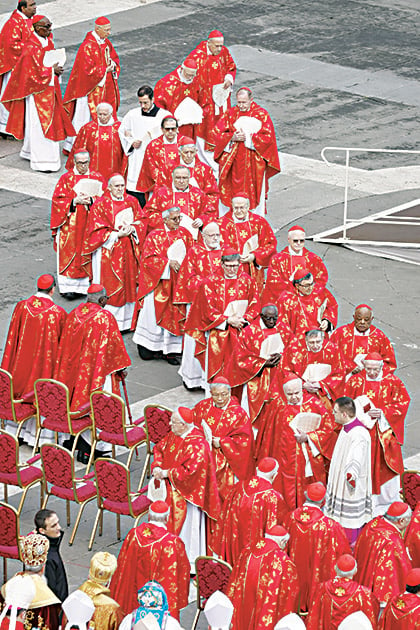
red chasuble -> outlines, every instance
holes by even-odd
[[[239,404],[236,398],[231,397],[227,407],[223,409],[215,407],[211,398],[205,399],[196,404],[193,410],[194,414],[194,423],[201,429],[203,419],[212,430],[212,436],[220,439],[220,448],[211,447],[216,466],[216,474],[218,490],[224,500],[235,482],[235,476],[240,480],[249,479],[255,471],[254,450],[254,441],[251,423],[249,417]]]
[[[118,84],[118,77],[120,73],[120,60],[110,40],[106,39],[100,44],[93,34],[89,31],[78,50],[68,82],[64,98],[65,108],[73,118],[77,98],[88,96],[88,103],[92,120],[97,120],[96,108],[99,103],[106,102],[112,105],[115,117],[119,106],[120,98]],[[110,59],[116,64],[114,72],[106,72]],[[106,74],[106,78],[103,86],[99,85]]]
[[[281,251],[273,256],[269,265],[266,283],[263,295],[263,301],[268,303],[271,302],[277,303],[280,295],[283,291],[294,292],[294,288],[292,283],[291,278],[295,272],[301,269],[308,269],[313,276],[314,280],[317,285],[326,285],[328,278],[328,272],[321,258],[312,252],[304,248],[301,256],[295,255],[290,255],[288,246]]]
[[[195,355],[205,370],[205,352],[208,343],[208,380],[211,381],[218,373],[223,374],[225,360],[234,350],[237,338],[242,333],[230,326],[224,330],[220,330],[216,327],[225,323],[227,319],[224,313],[229,303],[238,300],[247,300],[248,304],[244,317],[250,323],[257,317],[260,311],[260,305],[256,283],[245,272],[240,272],[237,278],[231,279],[226,279],[221,269],[201,283],[186,321],[185,330],[196,340],[196,348]],[[209,330],[209,337],[207,341],[205,334]]]
[[[3,75],[12,70],[15,66],[22,52],[24,46],[26,42],[33,33],[32,22],[32,18],[26,18],[21,12],[16,9],[5,23],[0,33],[0,89],[1,91]]]
[[[168,479],[166,479],[167,493],[166,501],[170,506],[170,514],[167,529],[179,535],[186,516],[186,500],[201,509],[209,518],[216,520],[220,511],[220,499],[217,487],[215,464],[208,444],[200,430],[195,427],[183,438],[176,436],[171,432],[154,447],[154,460],[151,468],[159,467],[168,471]]]
[[[68,136],[75,136],[75,131],[66,112],[63,107],[60,87],[58,77],[54,74],[54,84],[50,85],[53,73],[52,67],[43,66],[44,52],[55,49],[52,37],[48,39],[47,47],[43,48],[39,37],[34,32],[27,41],[23,48],[22,53],[11,75],[2,98],[2,103],[10,113],[7,125],[6,131],[18,139],[24,139],[25,123],[25,100],[27,96],[33,95],[37,111],[44,136],[53,141],[63,140]]]
[[[404,541],[401,534],[397,528],[383,517],[376,517],[365,526],[358,538],[355,549],[355,556],[357,561],[358,569],[355,579],[360,583],[371,589],[380,602],[388,602],[391,598],[404,590],[406,577],[412,566],[406,551]]]
[[[213,151],[216,140],[215,131],[216,124],[225,110],[216,106],[213,100],[212,94],[214,85],[223,84],[225,80],[226,75],[230,75],[233,83],[236,75],[236,65],[227,47],[223,46],[220,55],[211,55],[208,49],[207,41],[203,41],[190,53],[189,57],[193,58],[197,63],[198,68],[197,73],[197,80],[200,91],[200,104],[203,108],[203,122],[198,126],[197,135],[205,140],[205,146],[206,150]],[[225,107],[230,108],[230,96]]]
[[[376,407],[382,410],[391,428],[382,432],[377,421],[369,432],[371,437],[372,459],[372,490],[374,494],[379,494],[381,485],[395,476],[401,474],[404,469],[401,447],[404,441],[404,422],[411,399],[402,381],[392,373],[385,374],[380,381],[368,381],[364,370],[358,374],[353,375],[345,385],[345,395],[355,398],[363,394],[367,395]]]
[[[263,537],[266,530],[275,525],[284,522],[287,512],[287,507],[280,493],[274,490],[270,482],[258,476],[253,476],[250,480],[238,482],[232,489],[224,502],[212,539],[212,547],[215,553],[232,565],[234,565],[243,549],[249,545],[255,544]]]
[[[256,281],[261,294],[264,284],[264,269],[267,268],[273,255],[275,254],[277,245],[276,237],[270,225],[266,219],[250,212],[247,221],[235,222],[232,211],[229,211],[223,218],[221,224],[221,236],[225,247],[231,247],[242,254],[244,251],[244,244],[253,236],[257,236],[258,240],[257,248],[252,252],[255,256],[255,260],[251,263],[245,263],[242,268]]]
[[[181,227],[175,230],[169,230],[165,228],[154,230],[146,238],[142,254],[138,278],[137,307],[134,314],[132,328],[134,329],[137,322],[138,314],[143,305],[143,299],[149,292],[154,291],[155,314],[157,324],[175,335],[180,335],[180,321],[185,320],[185,308],[174,306],[174,293],[178,274],[171,268],[169,279],[160,279],[168,262],[167,250],[176,240],[182,240],[185,244],[187,251],[192,245],[192,237],[186,229]]]
[[[76,195],[74,188],[81,179],[92,179],[101,182],[103,192],[106,188],[106,181],[99,172],[91,171],[84,175],[76,173],[72,170],[62,175],[57,183],[52,199],[50,226],[54,240],[60,228],[59,245],[59,274],[72,278],[82,278],[87,276],[91,277],[90,260],[88,264],[82,256],[82,249],[91,205],[77,204],[72,203]]]
[[[331,334],[331,339],[339,348],[346,365],[346,373],[350,372],[358,366],[354,361],[354,357],[360,354],[368,354],[374,352],[379,353],[384,361],[385,369],[393,372],[396,367],[396,362],[394,350],[387,336],[379,329],[372,325],[370,326],[368,334],[364,335],[355,335],[355,326],[353,322],[338,328]]]
[[[409,553],[412,563],[413,567],[420,567],[420,503],[418,503],[413,513],[411,521],[405,533],[405,543]]]
[[[129,366],[131,362],[124,345],[115,317],[95,303],[82,303],[73,310],[68,316],[60,343],[54,378],[66,384],[69,389],[71,410],[75,411],[84,405],[89,404],[91,392],[97,389],[102,389],[106,376]],[[113,389],[118,393],[117,383],[114,376],[113,381]]]
[[[319,585],[316,589],[314,599],[307,620],[307,630],[336,630],[341,622],[349,615],[360,610],[364,612],[371,622],[373,630],[377,628],[377,620],[379,613],[379,603],[374,594],[367,588],[348,578],[343,578],[337,576]]]
[[[334,577],[336,561],[340,555],[352,553],[344,529],[339,523],[324,515],[319,507],[309,504],[305,504],[292,512],[286,520],[285,526],[290,535],[288,546],[288,554],[296,566],[299,578],[300,588],[300,609],[305,611],[309,609],[313,599],[315,589],[318,584]]]
[[[251,209],[256,208],[260,201],[261,194],[268,194],[268,181],[271,177],[280,172],[280,165],[274,127],[270,117],[266,110],[252,102],[249,111],[241,112],[236,105],[228,110],[217,124],[216,133],[215,160],[219,165],[219,182],[221,201],[229,207],[234,196],[242,191],[246,192],[249,199]],[[245,142],[234,142],[230,144],[236,129],[234,125],[242,116],[255,118],[261,122],[261,129],[257,132],[252,134],[252,143],[255,149],[250,149],[245,146]],[[265,190],[263,190],[264,180],[265,174]]]
[[[182,81],[179,75],[180,66],[165,76],[156,83],[154,90],[154,101],[156,105],[170,112],[174,113],[177,108],[187,97],[200,104],[200,91],[198,81],[196,77],[190,82],[186,83]],[[182,125],[179,129],[179,134],[190,137],[195,140],[197,124]]]
[[[331,292],[323,286],[316,284],[311,294],[307,295],[301,295],[295,288],[292,292],[286,291],[281,294],[275,303],[278,306],[280,318],[284,320],[298,337],[303,337],[306,331],[314,329],[319,329],[320,322],[318,321],[319,309],[324,310],[322,318],[326,319],[332,324],[333,329],[337,323],[338,304]]]
[[[32,391],[34,382],[39,378],[52,378],[57,358],[59,341],[62,334],[67,315],[66,311],[61,307],[57,305],[48,297],[42,297],[35,295],[27,299],[19,302],[16,306],[12,315],[2,360],[1,367],[12,374],[14,387],[14,394],[17,399]]]
[[[167,596],[171,616],[179,619],[179,610],[188,605],[190,566],[186,553],[184,544],[179,537],[169,532],[165,528],[153,523],[143,523],[139,526],[131,529],[125,538],[118,556],[118,564],[110,585],[111,596],[116,600],[126,614],[129,614],[138,607],[137,592],[147,581],[156,580],[161,584]]]
[[[298,405],[286,404],[281,414],[277,418],[272,447],[270,455],[279,461],[279,472],[273,483],[274,487],[282,493],[289,510],[293,510],[303,504],[305,500],[304,492],[307,486],[315,482],[321,482],[326,484],[326,466],[332,452],[331,445],[332,436],[335,437],[334,430],[334,420],[331,414],[316,396],[310,395],[304,392],[302,404]],[[320,453],[313,454],[309,443],[299,444],[296,439],[292,428],[290,424],[298,413],[315,413],[321,415],[321,422],[319,428],[306,434]]]
[[[197,292],[202,280],[213,274],[216,270],[220,268],[221,260],[221,250],[208,250],[202,241],[193,244],[191,248],[189,249],[178,274],[177,282],[174,299],[175,303],[188,304],[192,302]]]
[[[137,184],[137,190],[144,192],[152,191],[154,187],[162,185],[165,177],[165,173],[173,170],[178,163],[179,159],[179,152],[177,142],[171,143],[164,142],[164,136],[160,136],[150,142],[147,146],[145,153]]]
[[[279,619],[288,614],[297,611],[299,592],[299,585],[296,567],[287,555],[273,540],[263,539],[243,551],[233,569],[227,591],[227,595],[231,600],[234,607],[234,612],[232,620],[232,630],[273,630]]]
[[[116,200],[111,197],[108,189],[103,196],[93,205],[90,211],[83,252],[89,259],[95,250],[102,247],[101,258],[101,274],[100,283],[104,285],[109,299],[108,304],[119,307],[136,300],[138,273],[140,262],[140,257],[146,229],[142,219],[142,213],[141,208],[136,198],[126,194],[122,200]],[[118,229],[121,224],[119,214],[127,209],[132,212],[132,220],[128,223],[135,226],[135,237],[134,234],[117,239],[110,249],[103,246],[106,242]]]
[[[72,149],[66,163],[66,169],[71,170],[74,166],[74,154],[83,149],[88,151],[90,155],[90,167],[99,173],[108,181],[110,177],[116,173],[124,176],[127,166],[127,157],[124,153],[121,143],[118,131],[121,124],[119,121],[106,125],[100,125],[97,121],[92,121],[81,127],[74,142]]]
[[[200,218],[204,225],[212,221],[217,220],[218,216],[214,206],[209,205],[207,196],[198,188],[191,186],[185,191],[174,190],[171,186],[159,186],[154,193],[145,206],[144,211],[148,220],[148,230],[162,228],[164,224],[162,218],[161,213],[165,210],[175,206],[179,207],[182,213],[187,215],[192,219]]]
[[[239,338],[234,354],[230,356],[226,369],[229,382],[233,388],[247,383],[248,401],[251,421],[255,422],[262,412],[264,404],[270,401],[279,393],[283,379],[282,369],[280,365],[272,368],[264,366],[266,359],[260,356],[261,347],[265,339],[272,335],[279,334],[285,347],[294,339],[294,335],[288,327],[279,321],[273,329],[266,328],[261,326],[261,320],[257,320],[249,326],[245,328],[244,332]]]
[[[417,594],[404,592],[394,597],[388,604],[379,622],[379,630],[414,630],[420,628],[420,600]]]
[[[196,156],[193,163],[189,165],[183,163],[182,164],[180,158],[175,166],[174,166],[170,165],[166,171],[161,176],[162,185],[172,188],[172,170],[177,166],[183,166],[189,170],[191,179],[190,180],[190,186],[198,188],[205,194],[207,203],[215,214],[217,220],[218,216],[219,204],[219,191],[217,182],[214,176],[213,170],[206,164],[205,164]]]

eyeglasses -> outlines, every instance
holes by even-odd
[[[305,239],[292,239],[292,242],[296,243],[301,242],[305,242]]]
[[[76,165],[88,165],[90,161],[88,160],[86,161],[75,161]]]
[[[162,129],[165,131],[176,131],[177,129],[177,127],[174,127],[168,128],[167,127]]]
[[[230,269],[234,269],[238,268],[240,264],[239,262],[237,263],[228,264],[224,262],[223,264],[225,268]]]
[[[304,288],[309,288],[314,285],[314,281],[304,284],[298,284],[299,287]]]

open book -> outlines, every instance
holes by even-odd
[[[78,181],[75,185],[73,189],[77,196],[81,193],[90,197],[97,197],[101,196],[103,192],[102,184],[99,180],[84,178]]]
[[[284,344],[281,337],[280,333],[276,333],[266,337],[261,345],[260,352],[260,357],[266,360],[269,359],[272,354],[282,353],[284,349]]]
[[[258,239],[258,235],[254,234],[244,243],[242,255],[246,256],[258,249],[259,244]]]
[[[290,427],[296,432],[300,432],[309,433],[318,429],[320,425],[322,419],[320,414],[306,412],[302,412],[297,414],[290,423]]]
[[[177,262],[181,265],[186,255],[186,247],[184,242],[182,239],[178,239],[168,247],[167,254],[168,260]]]
[[[248,300],[234,300],[228,304],[224,312],[224,316],[228,318],[234,316],[240,317],[244,317],[248,307]]]
[[[321,381],[327,377],[331,372],[332,366],[329,364],[318,363],[320,364],[308,364],[302,377],[303,381],[316,382]]]
[[[43,65],[47,67],[53,67],[57,62],[60,67],[63,67],[66,61],[66,52],[64,47],[59,49],[49,50],[45,52],[43,61]]]
[[[195,241],[198,237],[198,228],[193,228],[192,224],[194,220],[188,215],[184,213],[181,213],[181,220],[180,225],[189,231]],[[191,179],[190,182],[191,184]]]
[[[134,220],[133,211],[131,207],[127,207],[120,211],[115,217],[114,226],[116,230],[120,230],[122,228],[133,224]]]
[[[370,417],[368,414],[369,411],[376,409],[375,405],[372,402],[366,395],[360,395],[354,399],[356,407],[356,416],[366,427],[366,428],[370,429],[375,425],[376,419]]]
[[[261,130],[262,124],[260,120],[254,117],[248,116],[241,116],[234,122],[234,126],[237,131],[241,130],[246,134],[251,135]]]
[[[202,122],[203,116],[203,111],[200,105],[195,101],[189,97],[186,97],[177,107],[174,112],[174,116],[178,121],[179,126],[189,124],[198,124]]]

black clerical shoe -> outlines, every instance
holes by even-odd
[[[87,464],[89,460],[89,453],[85,452],[81,450],[78,450],[77,453],[77,461],[83,463],[83,464]]]
[[[66,293],[61,293],[60,295],[66,299],[70,300],[74,300],[80,298],[78,297],[82,297],[80,295],[74,292],[68,292]]]
[[[173,353],[175,354],[168,354],[166,357],[168,364],[172,365],[177,366],[181,365],[181,355],[177,354]]]
[[[138,344],[137,345],[138,353],[141,359],[145,361],[162,358],[163,354],[162,351],[154,351],[150,350],[147,348]]]

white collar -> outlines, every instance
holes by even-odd
[[[189,186],[184,190],[182,191],[175,188],[174,183],[172,183],[172,188],[173,192],[180,193],[188,193],[190,190]]]
[[[234,214],[233,217],[233,222],[236,223],[243,223],[248,222],[249,218],[249,213],[248,216],[246,218],[242,219],[237,219]]]
[[[380,372],[376,378],[372,378],[374,379],[368,377],[366,373],[366,381],[375,382],[379,382],[382,380],[383,376],[383,367]]]
[[[303,248],[299,251],[301,252],[296,252],[292,249],[290,245],[288,245],[288,250],[290,255],[293,256],[302,256],[303,254]]]
[[[174,141],[171,142],[167,140],[166,136],[162,136],[163,138],[163,143],[166,144],[170,145],[177,144],[177,135],[174,140]]]
[[[35,297],[42,298],[46,298],[52,301],[53,301],[53,298],[49,295],[45,293],[41,292],[37,292],[35,295]]]
[[[19,14],[23,19],[27,20],[31,19],[33,19],[26,16],[18,9],[19,10],[17,10]]]
[[[94,29],[92,32],[92,33],[94,37],[99,44],[104,44],[106,40],[99,37],[99,36]]]
[[[182,165],[186,167],[187,168],[194,168],[196,159],[194,157],[194,160],[189,164],[185,163],[185,162],[180,154],[180,165]]]
[[[49,38],[44,38],[40,37],[34,30],[34,34],[35,36],[41,44],[43,48],[47,47],[47,46],[49,42]]]
[[[112,193],[110,193],[111,199],[115,201],[124,201],[124,197],[120,199],[113,196]]]
[[[183,439],[189,435],[193,430],[195,427],[194,423],[193,425],[184,432],[180,437],[182,439]]]
[[[369,336],[370,332],[370,327],[364,332],[359,332],[355,326],[354,331],[354,335],[357,336]]]
[[[88,176],[89,176],[89,168],[88,170],[84,175],[80,174],[77,170],[76,165],[74,165],[73,170],[74,174],[79,175],[83,176],[81,177]]]
[[[226,405],[220,408],[221,407],[217,407],[213,404],[215,403],[213,401],[212,404],[214,407],[223,411],[227,409],[227,407],[228,407],[231,400],[231,398],[230,398]]]
[[[150,524],[152,524],[158,527],[163,527],[161,528],[167,529],[167,524],[166,524],[162,522],[156,521],[152,519],[151,519],[147,522]]]
[[[106,123],[101,123],[98,118],[98,126],[103,127],[108,126],[112,126],[114,123],[115,122],[113,116],[111,116],[110,120]]]

